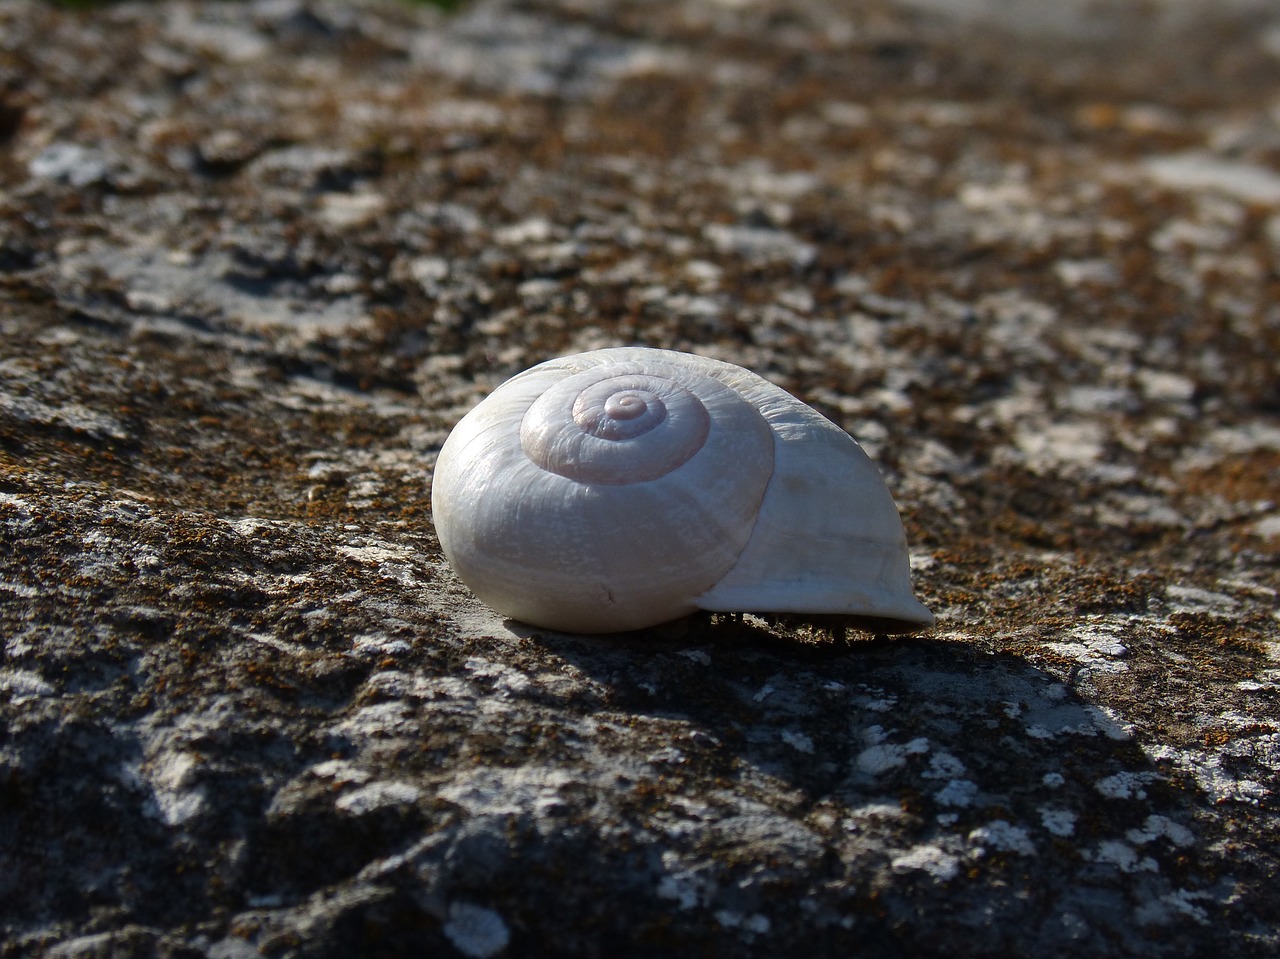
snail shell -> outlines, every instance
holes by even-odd
[[[874,621],[876,630],[906,632],[932,625],[933,617],[912,595],[904,530],[892,499],[872,462],[851,437],[815,411],[766,380],[738,366],[694,355],[646,348],[618,348],[583,353],[542,363],[505,382],[460,421],[440,450],[432,485],[432,514],[441,545],[454,570],[481,600],[508,617],[553,630],[597,633],[639,629],[702,611],[839,614]]]

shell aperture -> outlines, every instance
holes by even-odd
[[[432,486],[432,514],[447,560],[481,600],[508,617],[567,632],[611,632],[644,628],[704,609],[724,611],[835,613],[896,621],[904,631],[930,624],[933,618],[911,595],[901,520],[873,464],[847,434],[786,392],[738,366],[692,355],[645,348],[622,348],[588,352],[545,362],[505,382],[460,421],[440,451]]]

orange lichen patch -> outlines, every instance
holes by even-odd
[[[1171,614],[1168,622],[1178,630],[1179,635],[1195,643],[1197,652],[1210,657],[1216,649],[1218,656],[1242,656],[1247,660],[1264,659],[1269,656],[1269,647],[1261,638],[1269,627],[1266,621],[1242,622],[1235,618],[1205,613],[1180,613]],[[1211,658],[1205,658],[1205,664],[1211,663]]]
[[[1155,576],[1141,576],[1130,579],[1102,574],[1077,572],[1072,578],[1072,585],[1080,595],[1081,609],[1092,612],[1139,612],[1146,609],[1152,596],[1159,592],[1163,586]]]
[[[1075,118],[1080,125],[1092,130],[1100,130],[1116,128],[1120,123],[1122,118],[1121,110],[1114,104],[1107,103],[1090,103],[1082,106],[1076,111]]]
[[[1214,467],[1191,472],[1183,480],[1183,487],[1188,493],[1218,495],[1234,502],[1250,502],[1262,500],[1275,500],[1280,494],[1277,479],[1280,475],[1280,451],[1258,450],[1228,460]]]
[[[1238,735],[1252,737],[1257,736],[1270,735],[1276,733],[1276,727],[1270,724],[1264,723],[1249,723],[1238,730]]]
[[[1201,736],[1201,742],[1207,746],[1222,746],[1231,740],[1232,736],[1228,730],[1220,728],[1212,728],[1204,731]]]

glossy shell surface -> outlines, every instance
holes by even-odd
[[[442,547],[452,567],[481,600],[510,618],[561,631],[597,633],[639,629],[703,610],[845,615],[883,621],[879,627],[908,632],[932,624],[932,615],[912,596],[903,527],[887,489],[871,461],[846,432],[765,379],[734,365],[698,356],[645,348],[620,348],[579,354],[542,363],[507,381],[461,420],[440,451],[433,480],[431,510]]]

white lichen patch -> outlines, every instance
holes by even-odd
[[[1100,525],[1126,529],[1137,523],[1160,527],[1180,527],[1188,522],[1187,518],[1159,496],[1113,490],[1106,493],[1103,498],[1094,504],[1094,517]],[[1124,482],[1123,478],[1117,475],[1116,482]]]
[[[16,395],[0,390],[0,412],[19,422],[39,426],[63,428],[99,439],[125,440],[129,435],[124,426],[111,416],[74,402],[46,403],[33,397]]]
[[[687,762],[687,756],[684,751],[673,746],[668,746],[651,753],[646,757],[646,761],[652,764],[658,764],[681,765]]]
[[[890,712],[896,707],[898,700],[896,696],[889,694],[882,690],[877,690],[873,692],[865,692],[851,698],[851,703],[859,709],[873,712],[884,713]]]
[[[710,887],[706,875],[683,866],[675,852],[668,850],[662,854],[663,867],[666,871],[659,881],[656,891],[658,896],[672,902],[682,911],[694,908],[709,899]]]
[[[927,738],[918,737],[906,743],[896,744],[881,741],[887,736],[881,726],[872,726],[863,732],[863,741],[871,743],[856,756],[854,763],[857,770],[868,775],[877,776],[905,764],[907,757],[927,753],[931,745]]]
[[[1235,683],[1235,688],[1243,692],[1258,692],[1275,688],[1276,684],[1272,682],[1259,682],[1255,680],[1242,680]]]
[[[1280,203],[1280,175],[1265,167],[1241,161],[1226,159],[1204,151],[1191,151],[1147,159],[1141,167],[1142,173],[1164,186],[1189,192],[1214,191],[1248,203]]]
[[[1192,378],[1172,371],[1155,369],[1139,370],[1137,376],[1138,383],[1146,399],[1156,402],[1175,403],[1187,403],[1195,396],[1196,382]]]
[[[1265,539],[1280,538],[1280,513],[1274,513],[1259,520],[1251,525],[1250,529],[1253,534]]]
[[[1149,900],[1140,905],[1135,911],[1134,916],[1138,923],[1144,926],[1167,925],[1186,919],[1202,924],[1209,922],[1209,916],[1205,908],[1196,902],[1213,898],[1207,893],[1181,889],[1176,889],[1166,894]]]
[[[917,846],[906,852],[891,859],[890,867],[894,872],[903,873],[914,871],[922,871],[941,881],[952,879],[958,874],[960,866],[960,858],[947,852],[937,845],[925,843]]]
[[[718,184],[726,181],[735,191],[758,198],[788,200],[797,199],[822,187],[822,180],[810,173],[799,171],[778,171],[761,161],[751,161],[724,172],[721,178],[717,178]]]
[[[1164,590],[1170,605],[1171,612],[1180,613],[1212,611],[1219,612],[1228,612],[1235,608],[1237,604],[1234,598],[1226,594],[1186,585],[1171,584]]]
[[[769,918],[760,913],[746,914],[733,910],[717,910],[714,914],[714,918],[722,927],[742,930],[753,935],[761,935],[766,933],[772,928]]]
[[[464,663],[464,668],[473,678],[491,683],[494,689],[500,692],[511,694],[523,694],[534,686],[529,677],[518,670],[490,660],[478,657],[470,657]]]
[[[56,690],[38,674],[32,671],[13,668],[0,669],[0,692],[8,693],[14,705],[19,705],[29,700],[54,695]]]
[[[1042,826],[1052,835],[1063,838],[1069,837],[1074,834],[1077,817],[1075,813],[1069,810],[1055,807],[1041,807],[1039,811]]]
[[[1105,435],[1101,426],[1093,420],[1083,420],[1075,422],[1061,422],[1046,424],[1030,424],[1015,435],[1016,446],[1024,456],[1027,467],[1036,472],[1046,473],[1062,467],[1090,465],[1099,460],[1104,449]]]
[[[423,791],[410,783],[390,781],[378,781],[341,795],[334,805],[340,810],[355,815],[363,815],[379,809],[394,806],[412,805],[422,798]]]
[[[360,563],[376,566],[379,577],[392,580],[406,586],[418,585],[422,580],[421,572],[412,564],[413,553],[409,550],[391,543],[372,543],[365,545],[339,545],[336,550],[340,555]]]
[[[979,794],[979,789],[976,783],[969,780],[955,779],[948,782],[944,787],[933,794],[935,801],[944,806],[964,808],[973,805]]]
[[[1048,740],[1063,735],[1096,736],[1101,735],[1116,741],[1125,741],[1132,737],[1132,727],[1122,722],[1109,710],[1101,706],[1090,704],[1085,705],[1065,700],[1050,693],[1061,688],[1054,686],[1045,691],[1045,695],[1026,704],[1025,712],[1022,716],[1025,734],[1032,739]]]
[[[1036,850],[1026,829],[1016,826],[1005,820],[995,820],[971,831],[968,836],[970,842],[985,849],[1024,855],[1034,855]]]
[[[233,256],[216,250],[185,261],[165,257],[146,244],[137,246],[99,245],[62,259],[58,268],[68,277],[94,270],[103,270],[125,286],[126,297],[139,307],[148,306],[159,308],[161,316],[148,324],[178,335],[193,336],[192,331],[179,324],[164,325],[164,314],[187,310],[219,314],[245,328],[257,330],[287,330],[301,340],[367,327],[371,323],[361,296],[336,296],[323,290],[324,295],[300,297],[282,292],[264,296],[251,293],[231,279],[238,274]],[[318,386],[318,380],[307,385]]]
[[[963,775],[966,771],[965,764],[951,753],[936,750],[930,757],[928,767],[921,775],[924,779],[950,779]]]
[[[1194,834],[1187,828],[1161,815],[1153,814],[1148,816],[1141,829],[1132,829],[1126,832],[1126,838],[1135,845],[1143,845],[1161,839],[1166,839],[1176,847],[1183,848],[1191,846],[1195,840]]]
[[[515,112],[484,100],[455,98],[438,100],[425,109],[423,118],[428,124],[443,128],[479,130],[496,129],[504,125],[511,126]]]
[[[322,195],[318,209],[318,218],[328,226],[340,229],[351,229],[365,225],[383,213],[387,205],[387,198],[381,194],[370,191],[351,193],[327,193]]]
[[[353,637],[352,642],[352,651],[359,655],[372,655],[380,657],[391,657],[404,655],[412,651],[412,645],[407,641],[393,638],[383,634],[364,634]]]
[[[208,798],[205,790],[198,784],[196,776],[200,766],[197,756],[182,750],[165,750],[159,752],[141,766],[138,772],[140,778],[150,786],[156,817],[169,826],[179,826],[196,818],[203,813]]]
[[[814,752],[814,744],[811,737],[801,732],[792,730],[785,730],[780,733],[780,738],[788,745],[799,752],[811,756]]]
[[[847,817],[844,826],[846,831],[856,833],[867,827],[900,820],[904,818],[905,814],[901,806],[893,803],[872,801],[848,810]]]
[[[1128,667],[1124,660],[1130,652],[1122,640],[1124,626],[1116,622],[1096,621],[1080,625],[1064,633],[1061,641],[1044,644],[1059,655],[1069,658],[1097,672],[1106,673],[1117,673],[1125,671]]]
[[[816,255],[816,247],[783,230],[770,228],[721,224],[711,224],[704,228],[704,234],[716,249],[723,253],[731,253],[751,262],[787,262],[799,267],[810,265]]]
[[[1126,771],[1102,778],[1094,784],[1097,791],[1105,797],[1113,799],[1145,799],[1147,795],[1144,786],[1158,777],[1154,773]]]
[[[390,701],[371,704],[360,709],[335,727],[336,732],[355,741],[398,735],[410,735],[416,730],[417,724],[412,708],[408,703],[397,701]]]
[[[1216,751],[1184,749],[1163,745],[1144,746],[1144,751],[1153,761],[1169,763],[1192,776],[1198,786],[1214,803],[1237,802],[1256,805],[1271,795],[1271,790],[1262,782],[1225,766],[1223,752]],[[1269,771],[1254,766],[1259,776],[1273,777],[1278,770],[1276,764],[1271,762]]]
[[[1103,840],[1093,850],[1085,850],[1082,854],[1087,860],[1113,865],[1122,872],[1128,874],[1139,872],[1159,872],[1159,866],[1153,858],[1142,855],[1130,845],[1118,840]]]
[[[1054,271],[1060,281],[1068,287],[1076,287],[1086,284],[1095,284],[1110,285],[1117,281],[1118,275],[1114,264],[1109,260],[1097,258],[1073,260],[1065,259],[1057,261],[1054,265]]]
[[[794,862],[817,860],[825,849],[821,838],[806,826],[790,820],[768,805],[735,797],[727,814],[706,822],[704,828],[709,837],[728,848],[752,849],[754,855],[772,857]]]
[[[469,959],[490,959],[507,949],[510,939],[510,933],[502,916],[492,909],[464,902],[455,902],[450,905],[447,919],[443,926],[444,935],[456,949]]]
[[[5,492],[0,492],[0,508],[4,509],[3,519],[7,525],[12,525],[22,528],[30,525],[33,517],[32,505],[25,499],[17,495]]]
[[[510,769],[482,768],[456,776],[452,782],[438,792],[439,797],[460,806],[472,815],[493,816],[546,813],[562,805],[560,793],[580,781],[580,777],[567,770],[552,768],[515,767]]]
[[[345,759],[330,759],[312,766],[307,772],[318,778],[327,779],[339,784],[361,784],[366,782],[371,778],[371,774]]]

